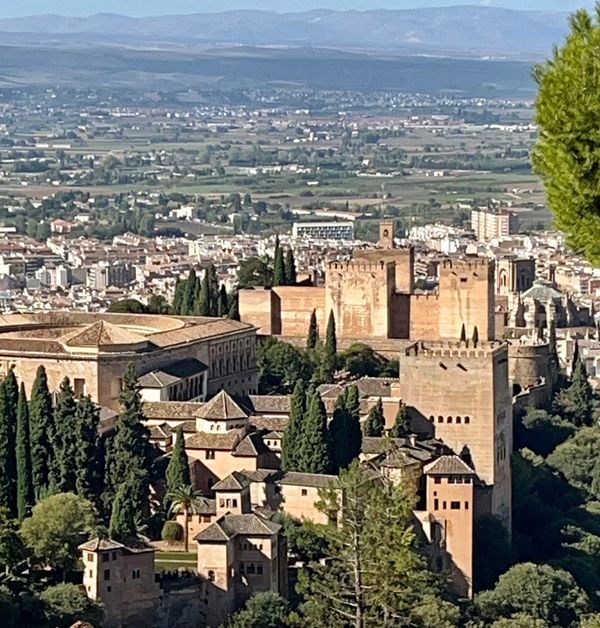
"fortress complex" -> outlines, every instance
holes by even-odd
[[[414,294],[414,248],[394,248],[393,223],[381,223],[380,236],[377,248],[355,251],[353,259],[347,262],[331,262],[326,265],[325,286],[284,286],[241,290],[239,294],[240,314],[242,321],[253,324],[261,334],[291,337],[306,337],[312,312],[315,311],[320,329],[324,331],[330,311],[334,313],[338,338],[351,340],[398,339],[431,340],[460,338],[462,326],[470,339],[476,326],[480,340],[494,340],[495,333],[494,262],[485,258],[469,257],[444,260],[440,266],[439,291],[434,294]]]

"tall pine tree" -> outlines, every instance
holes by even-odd
[[[185,441],[182,426],[177,428],[175,443],[166,472],[167,492],[171,492],[187,486],[191,485],[191,479],[189,465],[185,447]]]
[[[307,348],[309,351],[315,349],[318,343],[319,337],[319,333],[317,320],[316,309],[313,309],[310,319],[308,332],[307,339]]]
[[[127,370],[124,377],[124,385],[120,397],[121,411],[117,419],[115,433],[111,441],[107,456],[105,483],[105,491],[103,499],[105,505],[112,504],[121,483],[129,478],[132,486],[131,497],[136,513],[148,514],[149,483],[152,461],[148,429],[144,426],[144,418],[141,398],[135,370],[132,364]]]
[[[54,423],[51,438],[51,445],[54,454],[50,471],[50,485],[53,492],[76,492],[76,474],[77,464],[76,460],[78,445],[78,438],[76,418],[76,404],[73,390],[68,377],[65,377],[61,383],[54,412]]]
[[[285,285],[296,285],[297,277],[294,254],[291,247],[286,251],[285,266]]]
[[[34,491],[37,501],[48,492],[50,466],[54,453],[51,446],[50,437],[54,429],[54,414],[51,395],[48,386],[46,372],[43,366],[38,366],[36,377],[32,386],[30,404],[30,424],[32,471]]]
[[[282,447],[282,466],[285,471],[294,471],[298,470],[298,453],[303,426],[303,422],[306,409],[306,393],[303,381],[299,379],[296,384],[291,399],[291,407],[289,420],[283,436]]]
[[[274,258],[273,277],[273,286],[278,286],[285,285],[285,266],[284,261],[283,250],[280,244],[278,236],[277,235],[275,246]]]
[[[329,383],[333,383],[337,362],[337,344],[335,318],[333,312],[331,311],[328,320],[326,332],[325,344],[323,360],[321,372],[323,382]]]
[[[29,514],[34,504],[34,499],[30,444],[29,410],[24,386],[21,382],[19,394],[17,409],[16,448],[17,490],[17,509],[19,521],[23,521]]]
[[[16,479],[15,436],[13,428],[10,423],[10,416],[6,399],[6,391],[3,383],[0,387],[0,508],[6,508],[15,519],[17,515],[16,484]]]
[[[87,395],[79,398],[76,405],[75,419],[77,435],[77,446],[75,458],[75,486],[77,494],[99,506],[103,488],[103,481],[104,459],[103,442],[99,433],[99,407],[92,401],[91,396]]]
[[[327,428],[327,419],[326,410],[318,390],[311,385],[307,398],[307,410],[302,425],[299,441],[297,467],[298,472],[322,474],[326,473],[331,469],[329,440]]]
[[[383,412],[383,407],[381,398],[379,398],[376,404],[371,409],[366,420],[364,428],[365,436],[370,437],[379,437],[383,436],[385,425],[385,420]]]

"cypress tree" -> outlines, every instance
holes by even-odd
[[[476,348],[478,344],[479,340],[479,334],[477,326],[476,325],[473,329],[472,340],[474,347]]]
[[[580,362],[579,351],[579,345],[577,340],[576,339],[572,358],[571,365],[571,375],[572,377],[574,373],[578,363]]]
[[[219,296],[219,282],[216,270],[214,264],[210,263],[207,270],[208,280],[208,308],[209,316],[217,316]]]
[[[306,409],[306,393],[304,383],[300,378],[296,384],[291,399],[291,407],[289,420],[285,430],[282,442],[282,466],[285,471],[293,471],[298,470],[298,449],[299,451],[304,416]]]
[[[337,358],[337,346],[335,318],[332,310],[329,316],[326,332],[325,347],[322,368],[322,380],[329,383],[333,382],[336,368]]]
[[[102,440],[99,433],[99,407],[92,401],[91,396],[87,395],[79,398],[76,405],[75,419],[77,435],[77,445],[75,459],[75,486],[77,494],[98,505],[103,489],[104,452],[103,451]]]
[[[362,433],[358,413],[358,405],[354,411],[354,400],[349,400],[350,395],[358,401],[358,389],[354,386],[348,386],[338,398],[329,428],[329,438],[331,446],[332,470],[337,473],[348,466],[353,460],[359,456],[362,448]]]
[[[192,268],[185,282],[185,287],[181,304],[180,314],[186,316],[192,315],[194,312],[196,297],[197,286],[198,280],[194,269]]]
[[[385,426],[385,421],[383,413],[383,407],[381,398],[380,397],[369,413],[365,425],[364,432],[366,437],[381,437],[383,434]]]
[[[314,308],[311,314],[308,333],[307,340],[307,350],[314,350],[318,344],[319,336],[318,325],[317,320],[316,311]]]
[[[592,424],[593,416],[593,392],[588,380],[586,369],[583,362],[580,358],[575,366],[571,380],[571,384],[568,389],[561,391],[558,396],[558,404],[564,413],[571,422],[578,426],[588,426]]]
[[[121,411],[117,419],[115,433],[112,439],[107,456],[107,471],[105,479],[105,493],[103,499],[105,505],[111,504],[121,483],[127,478],[136,478],[136,484],[132,486],[131,498],[134,504],[135,512],[147,513],[148,507],[149,479],[152,463],[148,429],[145,426],[141,398],[135,370],[131,365],[125,373],[123,390],[120,395]]]
[[[167,492],[171,492],[187,486],[191,485],[191,479],[189,466],[185,446],[185,441],[182,427],[178,426],[176,433],[176,439],[166,473]]]
[[[466,343],[466,330],[465,325],[463,322],[461,329],[460,341],[463,343]]]
[[[347,387],[347,393],[345,402],[349,415],[359,420],[359,410],[360,406],[359,393],[357,386],[353,384]]]
[[[285,268],[285,285],[295,285],[297,279],[295,261],[294,254],[291,247],[286,251]]]
[[[184,297],[185,289],[186,291],[187,280],[177,277],[176,282],[175,289],[174,298],[172,306],[172,310],[173,314],[178,315],[182,313],[182,308]]]
[[[0,508],[6,508],[15,519],[17,515],[16,492],[16,471],[15,448],[14,432],[9,422],[9,414],[7,409],[5,385],[0,385]]]
[[[396,416],[394,425],[390,431],[389,436],[393,438],[400,438],[406,436],[410,433],[410,425],[407,407],[403,404],[400,408]]]
[[[343,393],[337,399],[332,419],[328,426],[329,434],[329,440],[331,447],[331,468],[332,472],[337,473],[348,465],[351,461],[349,434],[349,414],[346,405],[348,392],[346,388]]]
[[[217,303],[217,310],[216,315],[219,317],[223,317],[227,315],[229,310],[229,305],[227,292],[224,284],[222,284],[219,290],[218,298]]]
[[[16,449],[17,487],[17,509],[19,521],[21,521],[27,517],[34,504],[34,497],[32,475],[30,443],[29,412],[25,390],[23,382],[21,383],[19,393],[17,412]]]
[[[36,377],[32,386],[30,404],[30,423],[32,471],[34,492],[37,499],[46,494],[49,484],[49,475],[50,465],[54,454],[50,441],[50,436],[53,432],[54,416],[51,395],[48,386],[46,372],[44,366],[38,366]]]
[[[297,470],[306,473],[327,473],[331,467],[330,460],[330,451],[328,435],[326,410],[320,395],[316,388],[311,387],[307,396],[307,408],[306,415],[303,421],[299,442]]]
[[[19,397],[19,386],[13,368],[10,368],[8,374],[4,380],[4,384],[6,395],[7,410],[9,414],[9,420],[13,430],[16,434],[16,426],[17,412]]]
[[[274,260],[273,279],[273,286],[285,285],[285,272],[284,263],[283,250],[280,245],[278,236],[277,236],[275,246]]]
[[[119,484],[115,497],[109,524],[109,537],[114,540],[127,544],[135,540],[137,536],[135,523],[136,511],[135,501],[133,497],[134,492],[130,484],[130,479]]]
[[[65,377],[61,383],[54,412],[54,423],[51,438],[51,444],[54,455],[50,471],[50,484],[53,492],[76,492],[76,479],[78,438],[76,416],[76,404],[73,390],[68,377]]]
[[[351,461],[358,457],[362,450],[362,433],[359,410],[360,406],[359,393],[356,385],[349,385],[346,390],[345,407],[347,414],[348,445],[349,459]]]
[[[231,296],[231,303],[228,314],[228,318],[232,320],[240,321],[239,304],[239,296],[236,290]]]
[[[200,290],[198,299],[195,305],[194,313],[200,316],[210,316],[210,294],[208,270],[207,268],[200,283]]]

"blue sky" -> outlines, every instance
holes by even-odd
[[[299,11],[325,7],[333,9],[406,8],[429,6],[450,6],[458,4],[488,5],[519,9],[536,9],[570,11],[584,5],[592,8],[594,0],[397,0],[212,0],[141,0],[0,0],[0,17],[8,17],[47,13],[75,16],[89,15],[100,12],[119,13],[132,16],[221,11],[244,8],[250,8],[283,11]]]

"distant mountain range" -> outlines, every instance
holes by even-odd
[[[553,44],[562,42],[567,31],[567,13],[513,10],[479,6],[456,6],[452,7],[403,10],[338,11],[317,10],[301,13],[279,13],[253,10],[218,13],[135,18],[112,14],[102,14],[81,18],[46,15],[0,19],[3,43],[34,44],[58,43],[63,44],[119,43],[133,46],[164,45],[197,45],[216,46],[225,45],[313,47],[383,52],[408,55],[422,54],[476,57],[488,56],[527,60],[538,59],[548,56]]]

